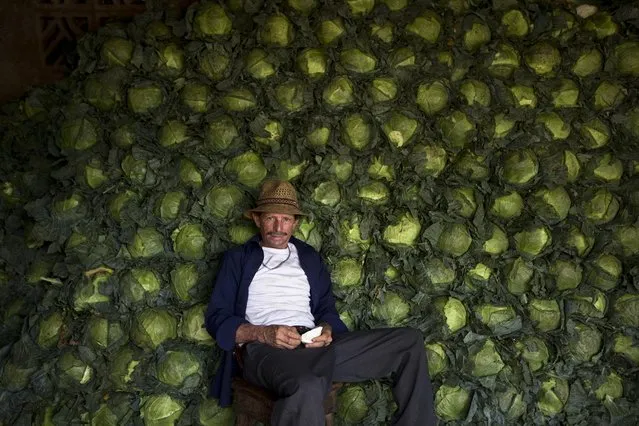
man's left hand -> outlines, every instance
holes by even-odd
[[[332,327],[326,323],[321,323],[322,328],[323,326],[321,335],[312,339],[311,343],[304,344],[306,348],[319,348],[328,346],[332,341]]]

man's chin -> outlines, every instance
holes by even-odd
[[[288,244],[289,238],[288,236],[274,237],[276,236],[270,236],[263,242],[265,242],[267,247],[276,248],[286,248]]]

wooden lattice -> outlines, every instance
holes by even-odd
[[[76,41],[85,33],[95,30],[110,20],[129,17],[142,12],[147,8],[148,1],[140,0],[34,0],[37,16],[37,35],[39,43],[41,63],[43,67],[52,68],[59,70],[68,67],[68,55],[75,50]]]

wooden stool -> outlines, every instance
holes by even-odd
[[[232,387],[234,392],[233,401],[233,406],[236,416],[236,426],[253,426],[255,422],[261,422],[266,425],[270,424],[271,415],[276,398],[274,394],[262,388],[252,384],[240,377],[234,377],[232,383]],[[325,422],[327,426],[333,426],[333,414],[336,410],[337,404],[337,391],[342,387],[342,383],[333,383],[330,391],[324,401]]]

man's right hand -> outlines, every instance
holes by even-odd
[[[281,325],[275,325],[263,326],[248,324],[246,323],[239,326],[236,333],[236,343],[248,343],[252,341],[256,341],[267,344],[274,347],[284,349],[294,349],[300,345],[301,341],[301,337],[296,328],[291,326]]]
[[[263,327],[258,340],[259,342],[268,344],[274,347],[284,349],[294,349],[300,345],[301,341],[301,337],[296,328],[291,326],[281,325],[270,325]]]

